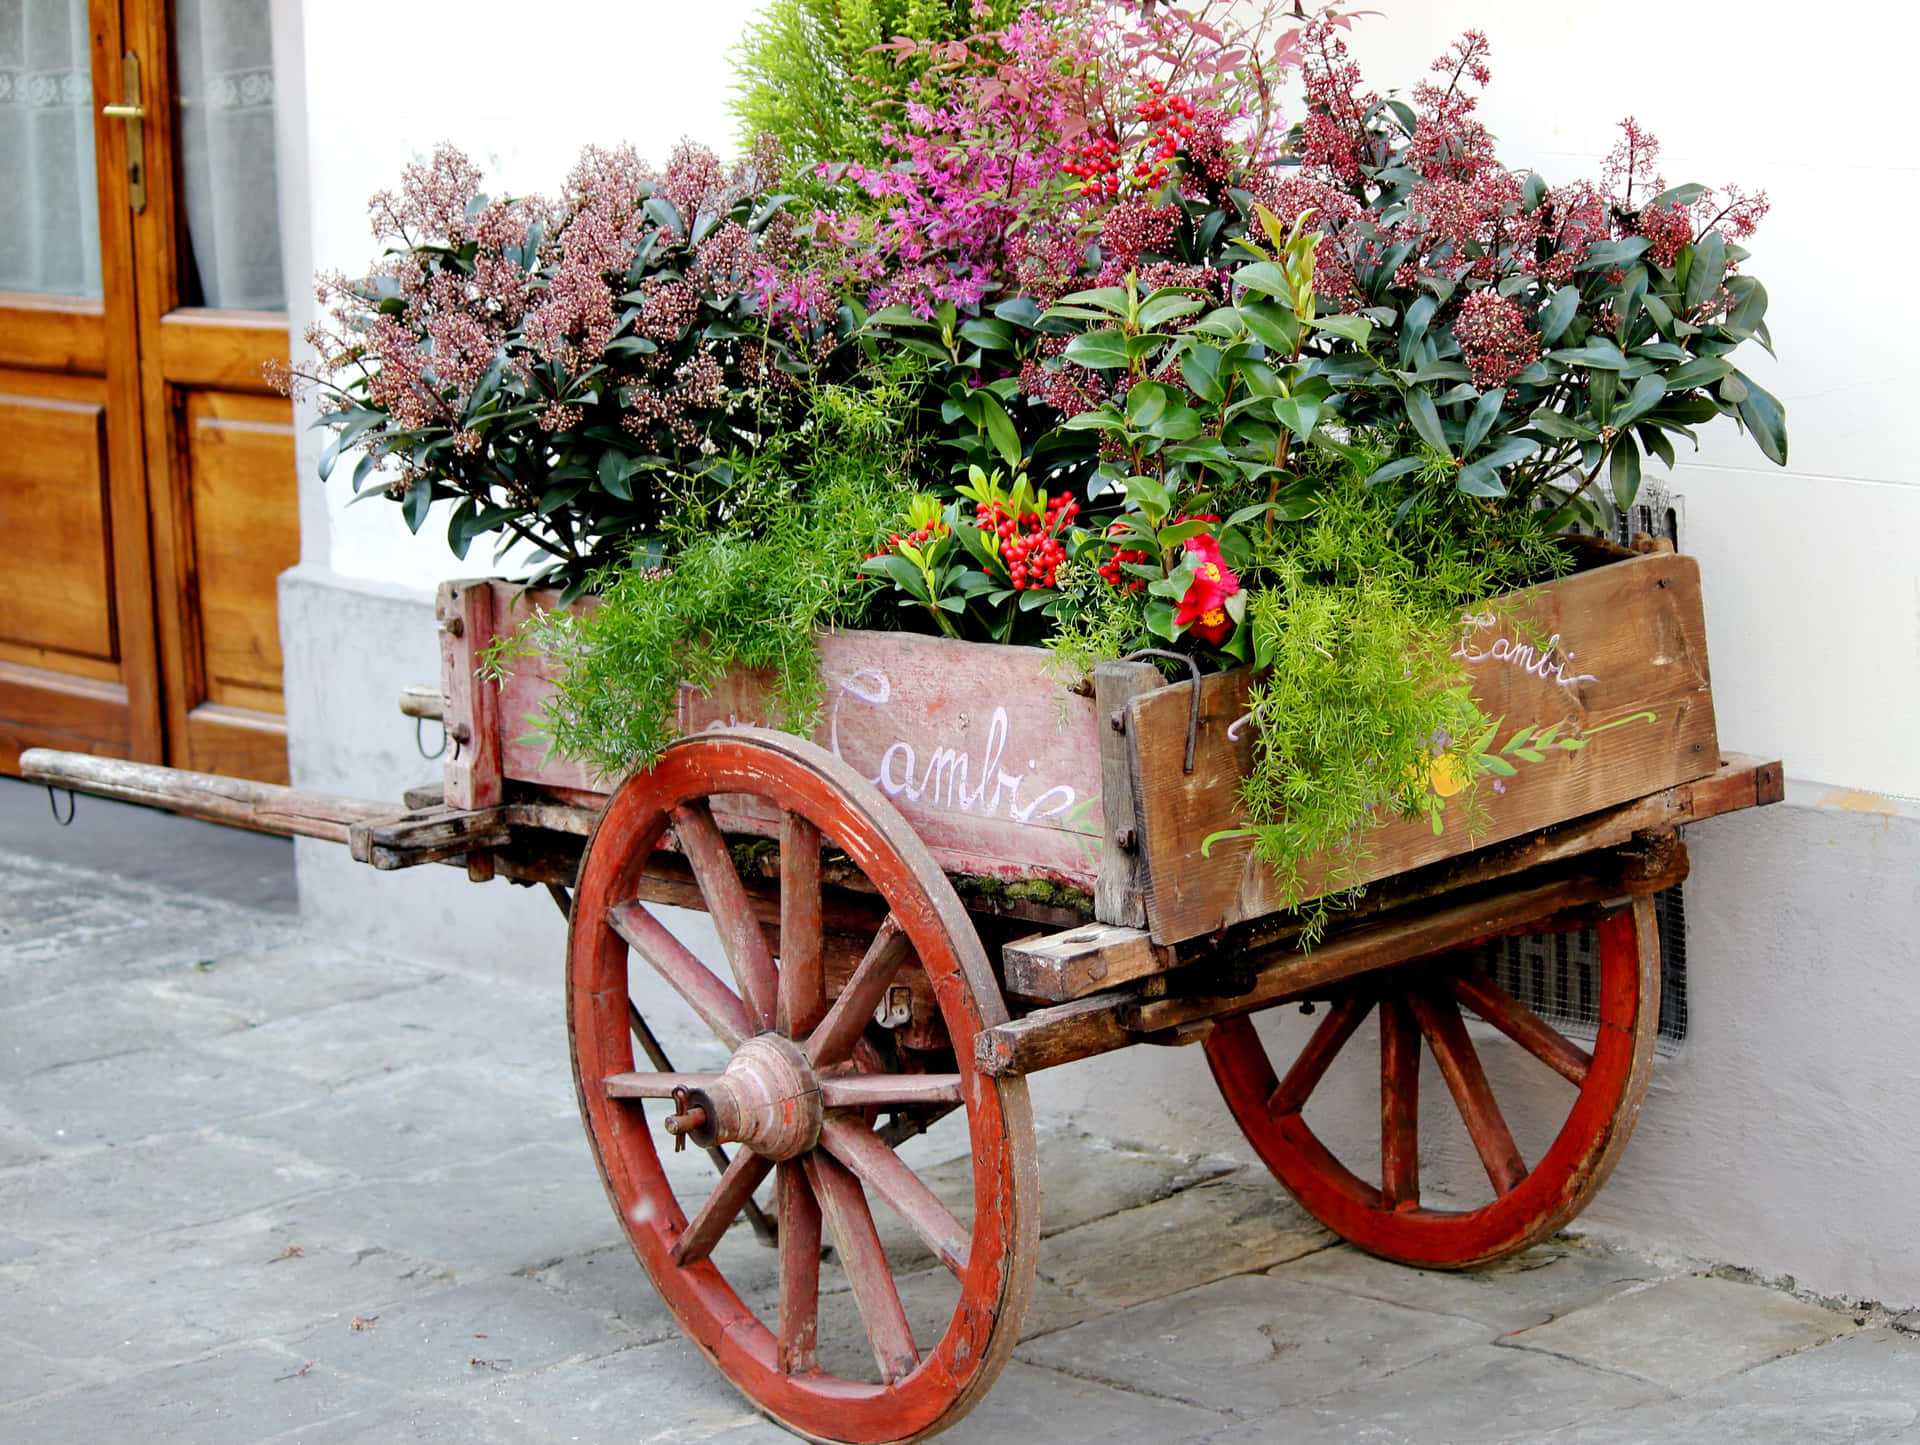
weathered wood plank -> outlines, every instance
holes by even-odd
[[[1541,763],[1524,763],[1503,794],[1480,790],[1486,826],[1469,841],[1458,808],[1437,837],[1424,820],[1397,821],[1374,833],[1359,881],[1397,874],[1477,845],[1482,846],[1653,793],[1712,772],[1718,760],[1697,565],[1691,558],[1655,553],[1585,572],[1497,601],[1465,621],[1457,654],[1473,678],[1476,699],[1508,737],[1522,726],[1556,724],[1592,738],[1581,752],[1553,752]],[[1201,732],[1194,773],[1183,772],[1189,695],[1186,684],[1155,691],[1130,703],[1127,733],[1137,769],[1149,928],[1157,941],[1172,942],[1275,911],[1271,873],[1254,858],[1250,840],[1223,841],[1203,855],[1205,839],[1243,823],[1236,785],[1251,767],[1255,727],[1247,712],[1252,673],[1244,669],[1207,678],[1202,685]]]
[[[1150,1036],[1180,1036],[1194,1025],[1252,1012],[1325,989],[1365,973],[1458,949],[1474,942],[1541,925],[1544,920],[1597,905],[1613,905],[1631,893],[1656,891],[1685,877],[1685,849],[1677,849],[1660,873],[1630,882],[1606,875],[1607,861],[1595,860],[1594,875],[1567,877],[1562,869],[1520,880],[1503,891],[1350,926],[1304,953],[1285,949],[1256,970],[1247,990],[1230,996],[1143,997],[1138,986],[1117,988],[1035,1011],[1018,1020],[984,1030],[976,1037],[976,1065],[983,1074],[999,1076],[1033,1072],[1117,1049]]]
[[[349,829],[348,845],[354,861],[371,864],[376,870],[391,871],[507,846],[513,837],[507,809],[497,807],[478,810],[433,809],[355,823]]]
[[[393,804],[313,792],[219,775],[133,762],[92,754],[33,748],[21,753],[21,775],[25,780],[111,798],[215,822],[228,823],[283,836],[302,836],[346,844],[354,824],[392,816]]]
[[[1094,891],[1094,916],[1107,923],[1130,929],[1146,925],[1144,861],[1138,845],[1144,827],[1135,786],[1133,754],[1124,737],[1127,705],[1135,698],[1164,686],[1164,680],[1156,667],[1142,662],[1109,661],[1096,666],[1094,678],[1095,717],[1101,756],[1101,795],[1103,816],[1103,850]],[[1074,993],[1043,993],[1037,996],[1064,998]]]
[[[1060,1002],[1162,971],[1169,966],[1172,950],[1154,945],[1149,936],[1138,928],[1123,928],[1105,924],[1090,925],[1018,941],[1002,948],[1003,978],[1009,996]]]

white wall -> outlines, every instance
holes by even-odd
[[[1470,17],[1494,42],[1495,83],[1485,111],[1511,164],[1536,164],[1554,180],[1594,171],[1628,112],[1664,139],[1668,180],[1734,181],[1770,189],[1775,210],[1753,243],[1783,361],[1750,366],[1787,404],[1795,464],[1779,473],[1727,425],[1673,479],[1688,500],[1688,546],[1704,563],[1721,738],[1727,746],[1783,757],[1796,784],[1790,805],[1693,829],[1690,1040],[1658,1065],[1639,1135],[1587,1222],[1847,1294],[1920,1304],[1920,1261],[1910,1248],[1909,1200],[1920,1196],[1920,1054],[1920,809],[1873,796],[1920,797],[1920,476],[1911,421],[1920,363],[1888,337],[1912,308],[1898,294],[1900,244],[1916,230],[1914,166],[1894,138],[1906,134],[1901,48],[1875,39],[1872,8],[1823,25],[1775,0],[1727,10],[1628,0],[1582,11],[1524,0],[1482,0]],[[625,139],[659,157],[681,133],[724,143],[725,51],[752,5],[570,4],[545,9],[469,4],[457,25],[425,6],[279,0],[283,98],[304,89],[307,111],[285,118],[289,291],[299,302],[308,266],[355,270],[370,257],[364,199],[445,136],[486,160],[510,189],[554,186],[583,141]],[[434,775],[393,706],[398,687],[434,677],[430,583],[467,570],[430,537],[409,538],[390,506],[343,507],[312,478],[313,435],[302,441],[304,563],[281,586],[292,759],[296,784],[375,798]],[[552,983],[556,1010],[564,930],[538,892],[467,884],[448,868],[378,876],[322,845],[301,848],[303,915],[330,936]],[[1036,1079],[1040,1118],[1178,1148],[1242,1148],[1194,1050],[1136,1049]],[[1380,84],[1410,87],[1465,19],[1438,0],[1374,0],[1387,16],[1362,21],[1354,46]],[[372,37],[407,64],[360,84]],[[1475,1166],[1457,1150],[1431,1163],[1430,1178],[1464,1177]],[[1483,1044],[1496,1077],[1527,1064]]]
[[[1751,242],[1750,271],[1766,284],[1778,363],[1750,344],[1741,365],[1785,403],[1791,439],[1789,470],[1775,469],[1729,421],[1706,429],[1700,454],[1683,458],[1671,485],[1687,495],[1688,549],[1703,562],[1717,712],[1724,745],[1785,758],[1789,775],[1913,799],[1920,791],[1920,407],[1920,357],[1903,338],[1904,282],[1882,239],[1910,235],[1920,223],[1920,191],[1911,154],[1876,140],[1909,131],[1906,46],[1892,42],[1891,18],[1906,8],[1874,3],[1827,22],[1784,0],[1758,0],[1732,9],[1636,0],[1593,6],[1541,5],[1532,0],[1485,0],[1467,9],[1433,0],[1378,0],[1382,17],[1357,22],[1351,48],[1377,86],[1410,89],[1463,26],[1479,27],[1491,40],[1493,80],[1482,110],[1509,165],[1536,167],[1552,182],[1594,174],[1628,114],[1661,138],[1666,181],[1767,189],[1773,210]]]
[[[280,1],[300,15],[298,75],[306,97],[307,165],[282,170],[309,245],[304,267],[291,246],[289,287],[296,339],[311,318],[310,274],[329,270],[361,275],[376,253],[365,206],[373,192],[397,186],[403,168],[449,140],[482,166],[493,194],[557,191],[583,145],[628,142],[660,164],[683,136],[732,155],[735,127],[727,109],[731,79],[726,56],[761,0],[707,0],[687,6],[659,0],[559,0],[543,5],[474,0],[456,7],[368,0]],[[464,563],[445,548],[443,507],[414,538],[393,506],[372,502],[348,509],[350,465],[325,490],[327,530],[305,529],[303,558],[344,575],[425,588],[442,578],[484,572],[491,542],[479,543]],[[312,465],[325,438],[310,433],[302,454],[302,488],[319,488]]]

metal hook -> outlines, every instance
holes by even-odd
[[[1192,687],[1184,767],[1184,772],[1191,775],[1194,771],[1200,713],[1201,674],[1197,660],[1189,655],[1156,648],[1145,648],[1130,653],[1121,660],[1131,662],[1150,657],[1162,658],[1183,664],[1190,670]]]
[[[73,789],[58,789],[49,784],[47,788],[50,810],[54,819],[58,825],[63,827],[70,826],[77,810],[77,799]],[[65,819],[59,815],[56,792],[66,792],[69,802],[69,808]]]
[[[448,734],[444,720],[440,720],[442,740],[438,748],[432,752],[428,752],[424,746],[422,726],[425,720],[423,717],[416,717],[416,747],[422,757],[428,760],[436,760],[445,754],[448,743]]]

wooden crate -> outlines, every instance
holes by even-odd
[[[1039,649],[970,644],[899,633],[838,632],[819,639],[827,701],[813,736],[889,795],[947,871],[1006,881],[1041,879],[1091,893],[1101,922],[1145,929],[1155,944],[1175,944],[1276,910],[1274,881],[1246,841],[1227,841],[1202,854],[1206,838],[1242,824],[1237,785],[1250,765],[1255,733],[1246,708],[1253,677],[1247,668],[1204,679],[1193,772],[1185,771],[1191,685],[1169,684],[1147,663],[1104,667],[1093,698],[1068,689]],[[1696,562],[1655,553],[1616,562],[1499,600],[1464,621],[1459,651],[1483,710],[1501,720],[1500,740],[1529,724],[1591,737],[1586,748],[1523,764],[1501,794],[1479,789],[1480,827],[1470,830],[1458,804],[1447,804],[1438,836],[1425,821],[1395,822],[1372,835],[1368,879],[1393,875],[1706,776],[1719,764]],[[445,583],[439,596],[446,723],[462,747],[446,768],[446,802],[455,808],[492,808],[518,783],[573,802],[595,803],[612,785],[546,753],[529,726],[551,687],[540,658],[528,659],[499,687],[475,677],[478,653],[549,598],[496,581]],[[708,694],[682,689],[680,731],[768,720],[766,678],[737,672]],[[728,825],[765,832],[768,820],[735,814]]]

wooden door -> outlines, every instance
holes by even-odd
[[[40,258],[37,293],[0,290],[0,541],[10,552],[0,583],[0,766],[12,771],[24,746],[54,745],[284,782],[286,771],[274,578],[299,556],[291,410],[263,381],[263,364],[287,356],[271,173],[271,67],[261,54],[267,0],[24,0],[45,24],[86,14],[86,71],[58,83],[89,98],[99,259],[90,276]],[[262,205],[273,256],[227,265],[233,250],[259,252]],[[249,208],[254,234],[233,238],[234,215]],[[6,116],[0,113],[0,173],[6,168]],[[27,83],[51,94],[44,63]],[[84,135],[76,135],[74,169],[83,169]],[[252,50],[232,41],[253,26]],[[45,162],[46,138],[31,135]]]

